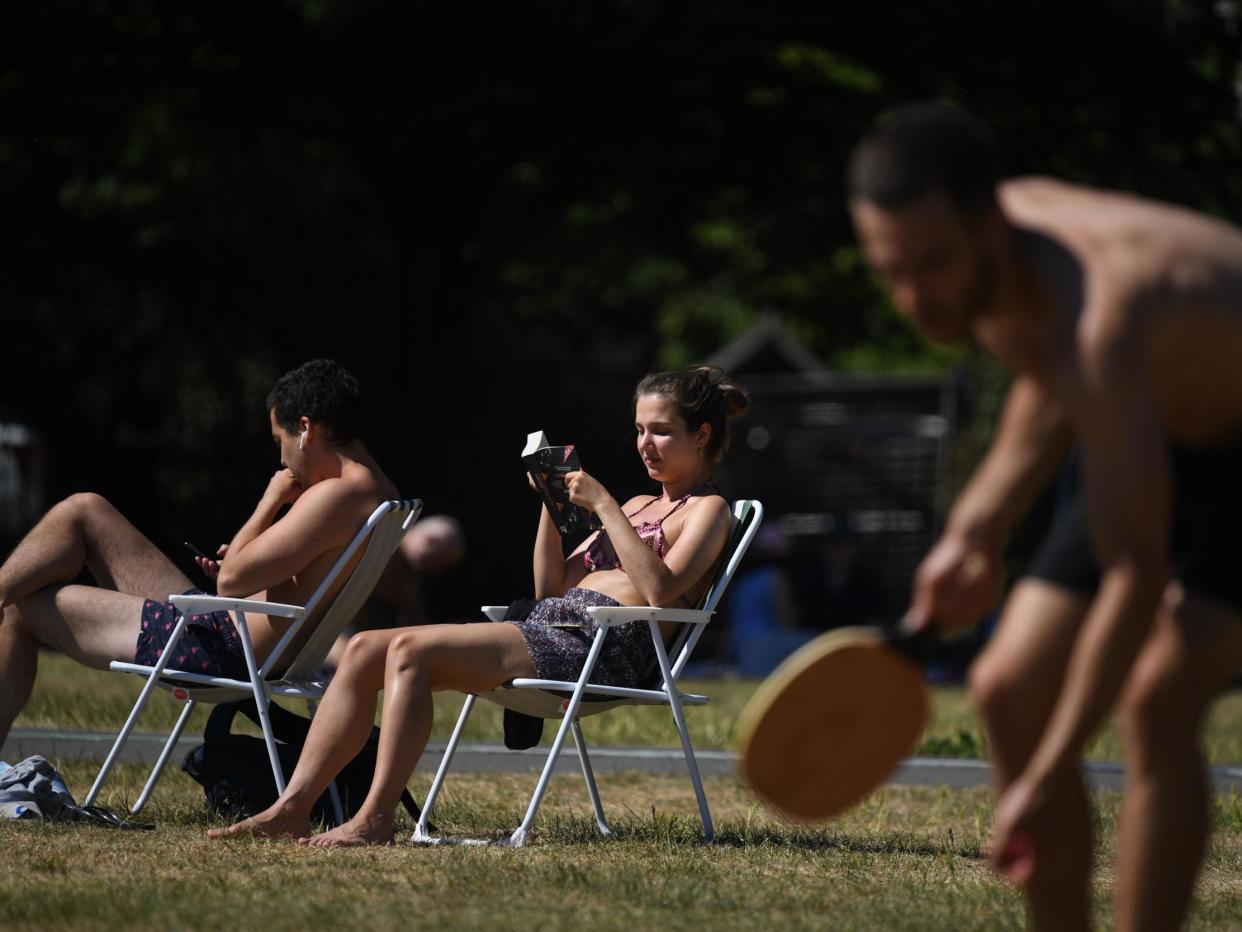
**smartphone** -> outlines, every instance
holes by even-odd
[[[222,558],[217,556],[211,556],[202,551],[201,549],[188,541],[184,541],[184,546],[197,556],[210,561],[221,562]]]

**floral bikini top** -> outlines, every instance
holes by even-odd
[[[644,521],[634,527],[638,535],[652,550],[662,560],[666,553],[666,543],[662,525],[667,518],[686,504],[691,497],[704,494],[720,494],[713,484],[709,483],[688,492],[678,500],[675,506],[657,521]],[[606,570],[623,568],[620,559],[608,537],[607,531],[602,528],[583,554],[583,562],[588,573]],[[659,500],[661,496],[656,496],[626,517],[632,518]]]

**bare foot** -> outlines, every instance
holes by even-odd
[[[367,816],[360,813],[351,820],[327,832],[311,837],[298,838],[299,844],[318,847],[354,847],[378,844],[390,844],[394,836],[394,818],[392,813],[379,813]]]
[[[306,816],[299,817],[287,810],[274,805],[263,812],[225,828],[212,829],[207,832],[209,839],[217,839],[244,836],[263,836],[278,837],[285,836],[300,837],[310,833],[310,822]]]

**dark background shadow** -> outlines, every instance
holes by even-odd
[[[843,367],[938,368],[954,359],[927,349],[890,315],[859,262],[842,202],[840,175],[850,144],[883,107],[915,97],[946,96],[968,105],[997,125],[1012,170],[1053,173],[1185,202],[1236,219],[1241,201],[1237,22],[1209,5],[1175,3],[981,4],[664,4],[632,1],[455,6],[266,1],[236,9],[133,1],[8,5],[0,15],[0,167],[4,268],[0,283],[0,421],[33,426],[44,449],[43,507],[74,490],[101,491],[171,553],[188,537],[205,546],[229,539],[277,467],[261,401],[276,376],[310,357],[333,356],[363,379],[371,400],[370,445],[403,491],[466,521],[471,557],[437,593],[437,611],[454,615],[529,591],[529,544],[537,512],[517,460],[527,430],[579,444],[585,465],[621,498],[644,488],[644,475],[631,451],[629,391],[646,369],[700,359],[773,307],[818,358]]]

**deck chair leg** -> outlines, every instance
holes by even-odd
[[[703,822],[705,841],[712,841],[714,837],[714,828],[691,741],[685,721],[681,698],[671,671],[669,662],[657,621],[649,622],[664,683],[664,688],[668,695],[673,716],[680,736],[684,754]]]
[[[282,767],[279,760],[270,720],[269,706],[270,698],[262,682],[245,618],[244,612],[237,610],[236,626],[242,642],[243,651],[260,721],[278,795],[283,795],[286,785]]]
[[[254,683],[254,690],[260,721],[277,790],[278,796],[283,795],[286,785],[285,778],[277,750],[274,735],[271,724],[269,708],[270,698],[258,683]]]
[[[193,710],[197,704],[195,700],[187,700],[183,709],[170,735],[165,744],[141,793],[131,810],[131,814],[137,815],[147,802],[170,756],[178,741]]]
[[[613,833],[605,817],[585,742],[581,730],[580,724],[576,719],[572,724],[572,731],[590,798],[593,806],[597,824],[602,835],[612,837]]]
[[[179,639],[188,621],[187,617],[183,616],[178,621],[162,653],[142,689],[127,719],[104,762],[91,789],[85,798],[82,806],[88,806],[92,804],[115,763],[122,748],[126,744],[135,724],[150,697],[172,654],[172,649]]]
[[[334,779],[329,783],[328,788],[329,798],[333,809],[334,827],[342,825],[345,821],[344,811],[336,780]]]
[[[679,698],[674,698],[673,702],[674,716],[680,735],[688,769],[694,788],[703,823],[705,841],[712,841],[714,837],[714,829],[697,762],[685,722]]]
[[[589,677],[593,671],[608,631],[607,627],[599,627],[571,699],[566,708],[564,717],[558,730],[525,817],[522,823],[510,836],[508,843],[516,847],[523,846],[528,832],[556,765],[566,737],[575,723]]]
[[[557,762],[566,737],[570,730],[573,720],[571,712],[567,711],[555,738],[523,821],[510,836],[508,843],[516,847],[524,846],[527,834],[532,824]],[[571,705],[576,712],[576,706]]]
[[[463,729],[477,698],[475,694],[467,694],[466,699],[424,803],[415,831],[411,839],[412,842],[427,842],[432,840],[428,830],[431,812],[444,782]]]

